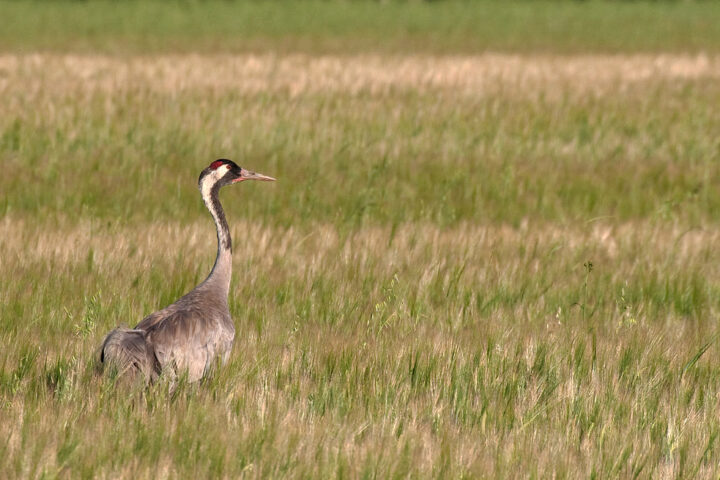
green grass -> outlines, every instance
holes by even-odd
[[[0,50],[102,51],[114,53],[134,53],[188,51],[210,52],[293,51],[336,53],[364,51],[399,52],[416,51],[434,53],[474,53],[488,51],[528,52],[556,52],[718,51],[720,47],[720,5],[716,2],[510,2],[490,1],[468,2],[328,2],[315,0],[296,2],[161,2],[157,1],[27,2],[6,1],[0,2],[0,18],[4,18],[0,36]]]
[[[534,471],[539,475],[628,475],[643,466],[644,475],[711,473],[720,454],[715,446],[719,351],[712,347],[681,376],[681,372],[714,330],[718,310],[716,233],[676,242],[676,233],[640,225],[616,229],[617,254],[611,255],[601,232],[568,228],[562,231],[472,228],[446,229],[408,225],[396,231],[360,229],[343,239],[331,228],[320,228],[312,235],[240,222],[235,218],[236,268],[230,303],[239,333],[231,363],[210,380],[168,396],[161,385],[140,396],[95,375],[93,356],[103,333],[119,321],[134,319],[176,296],[199,280],[210,262],[208,223],[131,228],[92,222],[41,232],[34,226],[7,225],[2,246],[13,259],[3,270],[21,280],[3,286],[3,325],[2,425],[8,451],[3,457],[3,470],[12,477],[117,474],[123,476],[189,475],[314,476],[449,476],[508,475]],[[197,238],[184,248],[169,245],[164,238]],[[587,274],[581,263],[593,258],[594,269]]]
[[[33,12],[0,33],[8,55],[0,57],[0,466],[3,478],[509,478],[717,478],[720,461],[720,349],[717,344],[720,309],[719,116],[718,57],[666,53],[714,51],[712,38],[681,33],[691,19],[710,19],[714,4],[546,4],[584,21],[621,21],[615,10],[674,20],[666,28],[679,36],[635,37],[648,23],[587,37],[587,43],[537,43],[534,30],[487,33],[495,51],[523,43],[522,56],[426,56],[446,50],[465,54],[486,49],[479,33],[467,49],[456,36],[430,46],[462,4],[325,3],[304,34],[298,11],[307,4],[209,4],[218,30],[193,31],[186,16],[201,4],[117,3],[51,4],[0,4],[0,11]],[[238,334],[229,364],[197,385],[183,384],[171,395],[164,382],[146,389],[97,372],[96,353],[104,334],[119,323],[133,324],[196,285],[211,269],[216,235],[196,188],[197,173],[216,157],[229,157],[246,167],[277,177],[278,182],[230,186],[220,194],[234,235],[234,272],[229,301]],[[264,50],[264,55],[183,55],[189,50],[208,53],[223,29],[262,9],[286,16],[250,32],[248,44],[231,35],[223,51]],[[662,55],[564,55],[574,51],[611,52],[630,37],[624,52],[661,51]],[[87,8],[86,28],[95,34],[72,36],[69,17]],[[51,31],[38,34],[43,18],[66,16],[51,46]],[[519,16],[539,4],[480,4]],[[137,12],[137,21],[108,27],[99,18],[119,18],[117,10]],[[341,8],[354,9],[359,31],[339,27]],[[413,20],[423,25],[411,45],[403,23]],[[169,12],[150,35],[151,19],[143,10]],[[396,13],[370,26],[378,8]],[[387,43],[378,41],[381,22],[388,22]],[[416,20],[434,14],[438,23]],[[325,27],[324,15],[339,22]]]
[[[384,94],[368,92],[323,94],[311,91],[298,96],[272,91],[244,95],[227,86],[208,95],[204,86],[184,92],[180,103],[174,93],[133,86],[109,104],[107,95],[69,88],[53,94],[52,80],[39,82],[40,96],[23,86],[35,81],[31,72],[16,85],[16,103],[25,105],[0,118],[0,144],[5,152],[5,164],[14,174],[0,177],[0,189],[7,193],[0,203],[0,212],[37,216],[93,217],[122,222],[196,218],[207,214],[195,194],[197,169],[215,156],[227,156],[281,178],[281,186],[265,191],[254,185],[248,189],[252,201],[244,202],[244,216],[284,226],[323,223],[346,226],[427,222],[445,226],[474,221],[516,224],[526,221],[580,222],[607,216],[619,222],[649,219],[678,222],[688,227],[717,222],[720,198],[712,193],[720,180],[717,133],[720,123],[714,107],[720,103],[720,88],[714,81],[653,79],[627,85],[624,93],[614,94],[611,83],[601,95],[586,95],[580,82],[567,87],[568,98],[553,98],[553,85],[536,84],[532,94],[521,93],[520,86],[506,86],[507,91],[457,95],[441,88],[422,94],[409,88]],[[215,76],[235,75],[219,59]],[[22,167],[42,164],[40,171]]]

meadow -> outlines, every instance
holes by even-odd
[[[711,3],[319,3],[2,2],[0,17],[14,19],[0,33],[0,475],[6,478],[716,478],[720,472],[720,332],[720,194],[720,8]],[[220,156],[279,179],[273,184],[247,182],[221,191],[233,237],[234,269],[229,302],[238,332],[230,363],[198,384],[183,384],[171,394],[164,382],[143,389],[97,373],[97,350],[106,332],[121,322],[131,325],[191,289],[210,271],[215,253],[215,230],[195,185],[199,171]]]

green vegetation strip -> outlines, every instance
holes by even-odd
[[[0,2],[0,51],[33,51],[37,50],[126,53],[168,52],[200,52],[299,51],[319,53],[344,53],[360,51],[450,53],[477,53],[487,51],[520,52],[595,52],[720,51],[720,5],[716,2],[511,2],[489,1],[467,2],[331,2],[312,0],[297,2],[225,2],[94,1],[88,2]]]

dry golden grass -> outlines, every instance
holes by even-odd
[[[504,245],[550,245],[558,243],[573,250],[585,248],[609,260],[615,260],[632,245],[653,245],[648,252],[650,262],[665,258],[669,251],[679,264],[698,261],[715,245],[720,244],[720,231],[717,227],[693,228],[649,222],[609,223],[599,220],[576,225],[524,224],[517,228],[503,225],[477,225],[466,223],[450,228],[430,224],[422,225],[414,224],[395,227],[366,227],[342,236],[333,225],[316,224],[309,233],[303,229],[273,227],[240,219],[233,222],[232,230],[235,248],[241,252],[242,258],[260,268],[270,268],[275,256],[291,262],[292,269],[313,267],[318,256],[325,264],[339,250],[344,252],[340,259],[348,260],[347,254],[364,264],[370,256],[382,255],[389,267],[394,261],[409,264],[426,254],[439,259],[448,253],[470,260],[469,267],[479,274],[485,272],[487,266],[474,263]],[[24,257],[31,262],[51,261],[62,266],[86,261],[88,251],[94,252],[94,259],[97,263],[126,261],[131,253],[147,256],[167,257],[169,262],[178,252],[165,249],[169,238],[181,240],[181,248],[193,256],[199,252],[213,254],[214,230],[209,221],[180,224],[159,223],[136,225],[129,229],[118,225],[108,228],[97,222],[55,222],[51,230],[43,232],[45,225],[12,216],[6,216],[0,220],[0,246],[12,258]],[[307,257],[308,250],[314,255]]]
[[[720,57],[704,55],[585,55],[573,56],[488,54],[473,56],[388,56],[366,55],[328,56],[289,55],[160,55],[124,57],[56,54],[0,55],[0,93],[34,95],[51,92],[121,92],[139,88],[176,94],[195,89],[220,92],[231,90],[239,93],[288,92],[292,95],[307,93],[342,93],[406,91],[421,93],[437,89],[468,95],[491,95],[501,91],[534,94],[538,91],[606,94],[642,83],[694,79],[720,80]]]

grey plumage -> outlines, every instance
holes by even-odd
[[[201,284],[172,304],[147,316],[133,329],[119,327],[109,333],[102,344],[100,358],[102,364],[114,364],[121,373],[141,374],[147,381],[153,381],[164,372],[174,377],[186,371],[189,382],[197,381],[207,373],[218,357],[223,365],[228,361],[235,334],[235,330],[227,303],[232,269],[232,246],[228,225],[218,197],[219,189],[223,186],[245,180],[258,180],[273,181],[273,178],[245,170],[229,160],[222,159],[214,162],[201,173],[198,184],[202,197],[216,224],[218,245],[216,261],[210,274]]]
[[[152,381],[156,378],[160,368],[151,345],[146,340],[146,333],[141,330],[135,330],[122,327],[118,327],[110,332],[106,337],[101,348],[101,363],[108,363],[113,362],[119,369],[120,375],[129,371],[141,373],[146,378]]]

